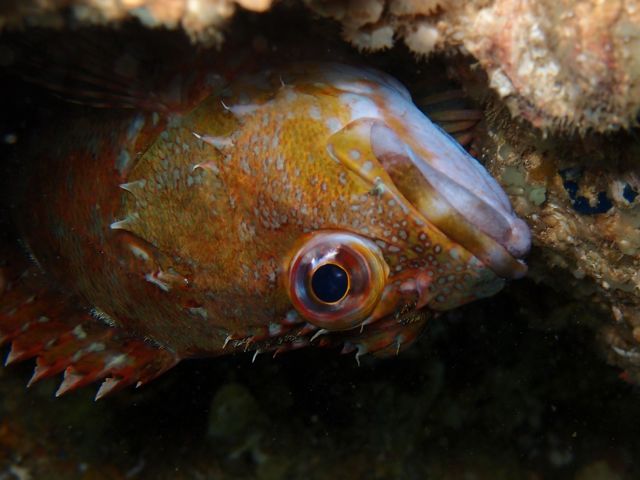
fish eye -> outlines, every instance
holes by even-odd
[[[346,232],[320,231],[305,236],[301,241],[291,259],[286,280],[288,294],[295,309],[308,321],[314,325],[329,330],[343,330],[355,327],[364,321],[371,313],[381,298],[389,271],[388,267],[378,246],[366,238]]]
[[[344,268],[334,263],[327,263],[316,268],[311,275],[311,290],[318,300],[325,303],[336,303],[344,299],[348,292],[350,280],[349,275]]]

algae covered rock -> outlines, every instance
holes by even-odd
[[[400,38],[418,56],[444,52],[460,52],[471,55],[486,72],[489,85],[509,108],[514,117],[525,118],[535,126],[546,130],[611,131],[636,125],[640,101],[640,5],[637,1],[531,0],[462,1],[452,0],[413,1],[409,0],[365,0],[337,1],[307,0],[313,10],[337,20],[343,25],[343,37],[362,50],[378,50],[391,48]]]

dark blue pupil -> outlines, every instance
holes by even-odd
[[[348,291],[348,276],[346,271],[337,265],[333,264],[325,264],[316,269],[311,278],[311,287],[316,297],[323,302],[330,303],[336,302],[342,299]]]

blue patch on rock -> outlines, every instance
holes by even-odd
[[[623,198],[629,202],[630,203],[632,203],[638,195],[638,192],[632,188],[629,184],[626,184],[623,190]]]
[[[575,168],[568,168],[559,172],[563,180],[563,185],[571,200],[574,210],[581,214],[588,215],[592,215],[605,213],[613,207],[613,203],[607,196],[606,192],[599,192],[597,195],[597,203],[592,206],[587,198],[578,194],[579,186],[578,181],[582,175],[582,170]]]

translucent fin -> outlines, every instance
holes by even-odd
[[[163,31],[148,32],[154,37],[143,42],[133,28],[123,28],[115,32],[108,29],[94,28],[62,33],[57,31],[33,29],[28,35],[4,36],[0,46],[9,53],[8,69],[31,83],[41,86],[67,101],[99,108],[131,108],[149,111],[176,111],[185,107],[196,83],[196,72],[203,71],[195,66],[202,60],[196,55],[187,55],[186,52],[193,49],[186,37]]]
[[[6,359],[6,365],[36,357],[36,367],[29,384],[64,371],[64,378],[57,392],[57,396],[99,380],[105,380],[98,392],[97,399],[131,384],[141,385],[148,382],[173,366],[178,362],[178,357],[172,352],[103,323],[91,316],[88,312],[77,307],[77,302],[47,288],[45,279],[35,266],[12,260],[21,258],[18,252],[8,256],[8,249],[0,249],[2,256],[0,263],[0,345],[11,343],[11,348]]]
[[[467,149],[469,149],[476,135],[474,132],[476,127],[483,119],[483,112],[474,106],[462,90],[451,90],[451,89],[416,98],[416,104],[430,119],[455,138],[457,142]]]

